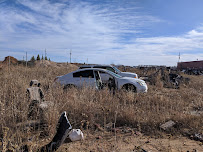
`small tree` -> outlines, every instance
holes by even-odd
[[[34,62],[35,61],[35,57],[33,55],[30,60],[32,62]]]
[[[45,56],[45,60],[48,60],[47,57],[48,56]]]
[[[37,60],[40,60],[40,57],[38,53]]]
[[[49,61],[52,61],[50,59],[49,57]]]
[[[41,60],[45,59],[43,57],[43,56],[43,54]]]

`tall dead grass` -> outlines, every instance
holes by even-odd
[[[203,117],[190,115],[190,111],[195,107],[203,107],[203,76],[190,76],[191,80],[189,84],[180,87],[180,89],[173,89],[163,88],[161,84],[153,86],[149,85],[149,89],[148,93],[142,94],[127,93],[121,91],[114,94],[105,89],[100,91],[88,88],[80,89],[73,88],[65,93],[61,87],[53,87],[53,81],[56,76],[62,75],[77,69],[71,68],[61,68],[41,67],[27,68],[19,66],[14,66],[8,72],[8,69],[4,69],[0,71],[0,136],[7,147],[3,148],[9,148],[8,143],[10,143],[10,147],[19,147],[25,143],[30,143],[32,148],[33,149],[42,144],[39,140],[40,136],[40,132],[32,132],[24,127],[20,128],[17,125],[18,123],[27,122],[28,103],[25,92],[29,86],[29,82],[33,79],[37,79],[41,82],[43,90],[45,94],[45,100],[54,102],[54,106],[49,108],[46,112],[49,117],[48,122],[48,130],[49,137],[53,136],[58,118],[62,111],[67,111],[70,122],[76,128],[80,127],[82,121],[88,122],[90,131],[94,131],[94,124],[96,123],[104,126],[109,123],[115,123],[116,127],[122,126],[126,126],[134,128],[145,134],[155,136],[162,136],[163,132],[159,129],[159,125],[169,120],[173,120],[177,123],[176,127],[169,133],[176,134],[181,134],[185,128],[194,132],[198,132],[202,131]]]

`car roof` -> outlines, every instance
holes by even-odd
[[[78,67],[81,68],[85,68],[92,67],[90,68],[99,67],[112,67],[112,65],[98,64],[94,64],[96,65],[85,65]]]
[[[79,69],[75,71],[72,72],[72,73],[81,71],[92,70],[96,70],[101,71],[108,72],[108,70],[99,68],[85,68],[83,69]]]
[[[99,68],[85,68],[83,69],[79,69],[75,71],[71,72],[65,75],[67,75],[72,74],[76,72],[84,71],[88,70],[92,70],[105,72],[114,77],[116,77],[115,75],[116,74],[108,70]],[[117,77],[117,78],[118,78],[119,77]]]

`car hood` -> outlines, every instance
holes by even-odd
[[[127,80],[135,82],[140,81],[140,82],[144,82],[145,84],[145,81],[137,78],[127,77],[123,77],[119,79],[123,80]]]
[[[137,74],[129,72],[122,72],[118,74],[124,77],[133,77],[133,78],[137,77]]]
[[[130,74],[137,75],[135,73],[129,72],[120,72],[126,74]]]

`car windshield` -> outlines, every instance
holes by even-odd
[[[121,71],[115,67],[112,68],[118,73],[121,73]]]
[[[115,73],[108,70],[108,73],[112,75],[117,78],[121,78],[123,77]]]

